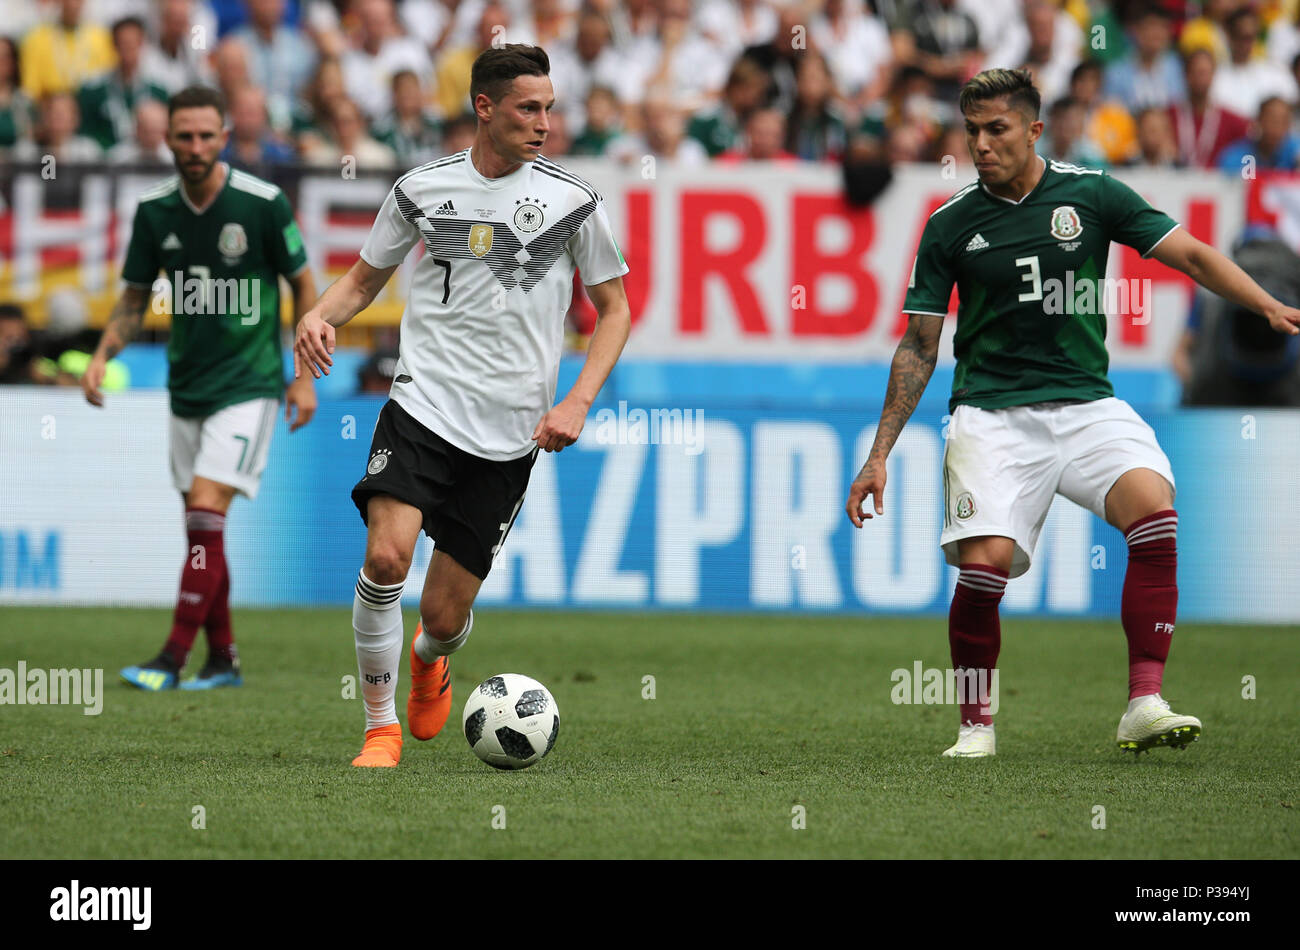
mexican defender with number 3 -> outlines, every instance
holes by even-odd
[[[905,300],[908,326],[895,354],[879,428],[868,458],[850,489],[845,511],[856,528],[872,516],[865,499],[871,494],[875,514],[882,514],[887,457],[932,374],[952,287],[956,284],[960,301],[953,347],[956,359],[944,469],[945,515],[941,544],[948,562],[960,568],[948,622],[953,669],[975,672],[974,683],[987,684],[1001,647],[998,607],[1008,579],[1025,573],[1055,494],[1063,495],[1122,531],[1130,550],[1120,609],[1129,653],[1129,702],[1116,733],[1120,749],[1139,751],[1162,745],[1180,748],[1200,736],[1200,720],[1172,712],[1160,695],[1177,606],[1175,478],[1151,428],[1111,389],[1101,295],[1081,288],[1101,289],[1110,241],[1123,243],[1184,273],[1212,292],[1261,314],[1278,332],[1300,333],[1300,311],[1282,305],[1218,251],[1196,239],[1106,172],[1040,158],[1033,147],[1041,134],[1040,97],[1027,71],[994,69],[979,73],[964,86],[959,103],[979,180],[960,190],[931,215],[924,229]],[[970,690],[961,705],[958,740],[944,756],[979,757],[995,755],[994,729],[986,691]]]
[[[217,161],[227,139],[224,98],[214,89],[196,86],[178,92],[170,101],[167,139],[179,173],[140,196],[122,274],[126,285],[81,382],[88,402],[103,406],[101,387],[106,365],[138,331],[160,270],[171,282],[171,331],[168,347],[170,404],[170,460],[174,485],[183,497],[188,542],[171,632],[158,657],[122,670],[124,680],[144,690],[175,688],[200,625],[206,630],[210,655],[197,676],[178,684],[185,690],[242,685],[228,604],[230,585],[223,540],[226,515],[235,493],[256,497],[282,397],[292,432],[307,423],[316,410],[316,397],[311,379],[294,380],[286,389],[280,337],[280,275],[286,278],[294,294],[295,315],[299,317],[316,295],[313,280],[289,202],[279,188]]]
[[[404,637],[400,599],[421,528],[435,542],[410,653],[411,686],[407,704],[408,729],[420,741],[439,733],[451,708],[450,655],[463,646],[473,627],[472,604],[522,504],[537,451],[560,451],[577,440],[589,409],[630,335],[630,317],[621,277],[628,269],[614,239],[600,196],[586,182],[539,154],[547,136],[554,98],[547,55],[539,47],[511,44],[481,52],[472,67],[470,96],[478,122],[474,146],[407,172],[392,188],[354,265],[302,319],[295,346],[296,371],[328,372],[335,331],[371,302],[417,241],[426,250],[413,274],[390,398],[379,413],[366,471],[351,496],[368,528],[366,556],[355,589],[353,625],[366,714],[365,739],[354,767],[392,767],[399,763],[403,733],[394,708]],[[577,270],[599,314],[582,371],[566,398],[554,405],[565,318]]]

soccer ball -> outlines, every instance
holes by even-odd
[[[511,770],[523,769],[537,762],[551,751],[558,735],[560,721],[556,701],[542,683],[521,674],[503,673],[489,678],[473,690],[464,708],[463,723],[466,738],[475,754],[486,763],[498,769]]]

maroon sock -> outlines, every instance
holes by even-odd
[[[230,587],[228,566],[223,554],[220,564],[221,581],[213,596],[205,627],[210,657],[233,660],[237,657],[229,609],[229,593]]]
[[[983,670],[982,684],[988,684],[1000,650],[1000,621],[998,607],[1004,593],[1009,574],[993,566],[974,563],[961,564],[949,616],[949,637],[952,661],[954,670],[975,670],[978,677]],[[985,688],[977,701],[960,703],[961,723],[992,725],[992,717],[988,711],[989,699]]]
[[[220,585],[224,567],[223,533],[225,517],[220,511],[191,507],[186,509],[186,520],[188,545],[171,633],[163,649],[180,666],[184,665],[199,629],[209,614],[212,598]]]
[[[1129,699],[1161,691],[1163,671],[1170,648],[1177,610],[1177,512],[1168,508],[1135,521],[1125,532],[1129,550],[1129,558],[1122,595],[1121,618],[1128,643],[1129,661]]]

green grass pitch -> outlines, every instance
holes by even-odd
[[[1293,858],[1300,855],[1296,629],[1179,624],[1164,692],[1175,708],[1203,718],[1203,738],[1183,753],[1161,748],[1136,760],[1115,749],[1115,729],[1126,700],[1126,647],[1118,623],[1004,619],[997,759],[954,761],[938,757],[956,734],[952,707],[892,704],[892,669],[948,666],[944,620],[667,614],[527,613],[482,609],[468,646],[453,662],[455,698],[449,728],[428,744],[406,737],[401,765],[393,770],[352,770],[363,727],[361,700],[343,698],[343,678],[356,675],[348,610],[236,610],[234,619],[246,673],[243,689],[145,694],[120,683],[117,668],[154,655],[169,625],[169,610],[0,608],[0,668],[104,667],[104,708],[97,718],[70,706],[0,706],[0,858],[485,858]],[[465,696],[478,681],[496,672],[526,672],[554,691],[563,719],[555,752],[530,770],[500,774],[473,757],[458,727]],[[1244,676],[1256,677],[1257,698],[1242,698]],[[403,719],[407,682],[404,662],[397,702]],[[654,699],[643,699],[645,676],[654,676]],[[206,828],[194,829],[195,806],[203,806]],[[1105,808],[1105,829],[1095,829],[1097,805]],[[201,637],[191,664],[206,654]]]

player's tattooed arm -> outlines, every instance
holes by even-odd
[[[862,527],[862,519],[873,517],[863,506],[868,495],[873,496],[876,514],[883,514],[883,492],[886,478],[885,461],[903,428],[915,409],[936,365],[944,317],[936,315],[910,314],[906,331],[894,355],[883,409],[871,451],[850,489],[846,512],[855,527]]]
[[[85,397],[93,405],[101,407],[105,404],[100,388],[105,377],[108,361],[115,357],[139,331],[150,296],[151,288],[128,286],[118,300],[110,316],[95,353],[81,378],[81,383]]]
[[[112,310],[99,344],[98,351],[106,359],[113,359],[135,336],[141,327],[150,296],[150,288],[143,287],[127,286]]]

